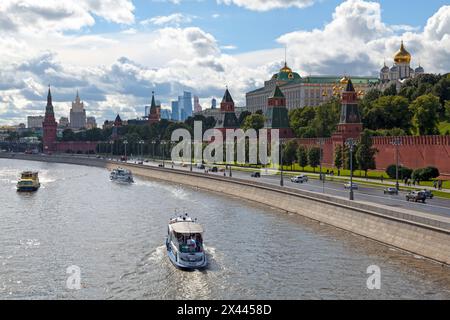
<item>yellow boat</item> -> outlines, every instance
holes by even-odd
[[[22,192],[27,192],[36,191],[40,188],[40,184],[38,176],[38,172],[24,171],[26,172],[22,172],[21,177],[17,184],[17,191]]]

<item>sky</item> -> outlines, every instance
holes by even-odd
[[[85,104],[88,116],[95,116],[100,124],[107,119],[114,119],[118,112],[123,119],[140,117],[151,100],[152,90],[165,108],[185,90],[199,96],[202,107],[207,109],[213,96],[220,100],[227,85],[238,107],[245,105],[245,93],[261,86],[283,65],[286,53],[287,64],[301,75],[332,75],[377,76],[385,60],[389,66],[402,38],[413,57],[412,67],[421,64],[427,72],[446,73],[450,71],[450,5],[448,1],[434,0],[421,1],[393,0],[370,1],[360,0],[64,0],[0,0],[0,125],[25,123],[27,115],[40,115],[44,113],[48,84],[52,86],[56,118],[67,116],[78,89]]]

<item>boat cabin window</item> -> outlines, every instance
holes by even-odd
[[[176,234],[176,238],[179,244],[180,250],[183,253],[190,253],[201,252],[203,251],[202,238],[200,234]]]

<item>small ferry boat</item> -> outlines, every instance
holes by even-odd
[[[206,267],[207,263],[207,258],[204,250],[203,241],[203,235],[204,231],[203,227],[199,224],[186,213],[185,215],[173,218],[169,221],[168,230],[168,234],[166,240],[166,244],[168,256],[172,263],[177,267],[181,269],[200,269]]]
[[[117,168],[112,171],[110,175],[110,180],[122,183],[133,183],[134,181],[131,171],[121,168]]]
[[[21,177],[18,182],[17,185],[17,191],[22,192],[29,192],[36,191],[40,188],[40,184],[38,176],[38,172],[37,172],[26,171],[21,173]]]

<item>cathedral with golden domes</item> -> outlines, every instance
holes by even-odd
[[[394,64],[390,69],[385,63],[383,68],[381,70],[380,74],[381,88],[386,88],[392,84],[396,84],[398,90],[404,81],[415,77],[418,75],[425,73],[424,68],[420,65],[415,69],[411,68],[411,62],[412,58],[411,54],[407,51],[402,40],[400,48],[396,53],[394,57]]]

